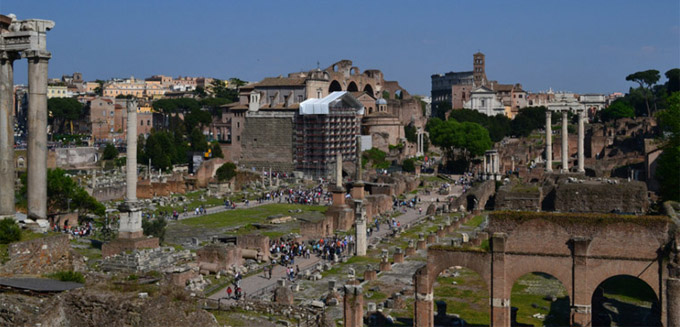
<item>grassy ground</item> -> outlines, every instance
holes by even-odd
[[[465,269],[456,270],[460,275],[456,277],[438,277],[434,287],[434,292],[435,300],[441,300],[447,303],[447,314],[457,314],[469,324],[485,326],[490,324],[490,318],[488,292],[487,286],[480,276],[471,270]]]
[[[614,299],[625,303],[643,306],[650,307],[652,303],[656,301],[656,296],[653,290],[643,281],[631,276],[617,276],[607,280],[599,286],[604,289],[605,297]]]
[[[269,204],[256,207],[243,209],[236,209],[204,216],[181,220],[180,223],[190,226],[196,226],[208,228],[217,228],[232,227],[240,225],[245,225],[251,223],[261,223],[265,221],[267,217],[279,214],[290,215],[297,215],[289,213],[289,210],[301,209],[302,213],[314,211],[323,213],[327,210],[327,206],[317,206],[288,204]]]
[[[569,300],[566,290],[560,281],[549,275],[538,273],[531,273],[523,276],[516,281],[512,289],[511,306],[518,308],[517,317],[517,322],[536,326],[564,326],[569,325],[570,307]],[[539,319],[531,316],[537,313],[546,315],[545,319]],[[557,300],[553,302],[544,298],[548,295],[556,296]]]
[[[359,277],[363,276],[363,270],[362,265],[364,268],[366,264],[372,264],[376,265],[380,262],[380,258],[376,255],[372,256],[369,255],[365,256],[354,256],[350,258],[344,263],[340,263],[335,265],[329,270],[322,272],[323,277],[335,276],[347,273],[349,270],[348,268],[353,265],[357,268],[355,272],[358,278]]]
[[[224,204],[224,199],[212,197],[205,196],[206,191],[195,191],[183,195],[177,194],[172,196],[175,197],[183,196],[190,201],[186,206],[189,213],[202,205],[206,208],[212,207],[219,206]],[[157,214],[161,212],[170,213],[175,209],[179,212],[183,212],[184,205],[180,206],[167,205],[157,207],[155,211]],[[199,199],[203,194],[204,200]]]
[[[464,226],[473,227],[473,228],[477,227],[483,223],[486,218],[484,215],[478,215],[476,216],[475,216],[467,222],[463,224]]]

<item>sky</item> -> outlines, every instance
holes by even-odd
[[[155,74],[178,76],[204,76],[224,79],[235,77],[250,81],[316,68],[318,61],[322,69],[342,59],[349,59],[362,70],[379,68],[387,80],[395,80],[411,94],[430,95],[432,74],[472,70],[472,54],[478,51],[485,53],[487,78],[502,83],[521,83],[525,90],[536,92],[548,90],[594,93],[626,92],[634,84],[624,80],[627,75],[640,70],[657,69],[665,82],[664,72],[680,66],[680,0],[630,1],[467,1],[453,0],[431,1],[324,1],[286,1],[118,0],[114,1],[26,0],[0,0],[0,14],[15,13],[18,19],[37,18],[53,20],[57,26],[47,34],[47,49],[52,52],[49,69],[50,79],[80,71],[86,80],[128,77],[145,78]],[[15,62],[15,84],[26,83],[26,60]]]

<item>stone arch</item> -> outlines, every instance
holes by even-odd
[[[518,284],[519,280],[527,276],[534,282],[545,282],[552,279],[556,280],[561,284],[561,288],[559,294],[553,293],[547,294],[543,293],[546,289],[542,288],[538,291],[542,291],[540,295],[547,296],[551,295],[557,297],[556,301],[550,303],[548,309],[547,320],[543,322],[553,326],[558,322],[560,326],[565,325],[570,325],[571,309],[570,311],[572,297],[568,288],[571,283],[567,283],[554,275],[537,270],[520,275],[516,278],[509,279],[505,286],[509,288],[506,294],[508,294],[510,299],[510,305],[512,308],[512,315],[516,319],[512,322],[517,322],[518,327],[526,321],[517,321],[517,316],[535,313],[534,307],[525,309],[532,309],[528,312],[520,307],[513,305],[513,303],[520,303],[517,298],[524,295],[517,289],[522,286]],[[558,297],[556,295],[562,295],[562,290],[566,290],[566,295]],[[552,290],[557,292],[557,289]],[[527,292],[531,294],[531,291]]]
[[[337,91],[342,91],[342,89],[341,84],[336,80],[334,80],[330,83],[329,88],[329,93]]]
[[[631,326],[635,325],[646,326],[661,326],[662,319],[660,301],[658,294],[648,283],[641,279],[630,275],[614,275],[602,281],[596,288],[591,295],[592,320],[592,326],[609,326],[613,323],[625,323],[625,326]],[[626,303],[625,298],[616,297],[617,293],[631,291],[636,285],[638,290],[634,293],[652,304],[649,309],[645,306]]]
[[[398,89],[394,91],[393,96],[394,99],[403,99],[404,93],[404,91],[400,89]]]
[[[372,85],[367,83],[362,90],[366,93],[372,96],[372,97],[375,96],[373,87],[372,86]]]
[[[350,71],[350,75],[360,75],[360,71],[358,67],[354,66],[355,67],[351,67]]]
[[[358,88],[357,84],[353,81],[352,81],[348,84],[347,89],[347,91],[350,92],[358,92],[359,89]]]
[[[478,208],[478,202],[479,202],[477,198],[474,194],[471,194],[466,197],[467,203],[466,207],[467,211],[472,211]]]

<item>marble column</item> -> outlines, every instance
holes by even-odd
[[[126,200],[129,202],[135,202],[137,199],[137,156],[137,110],[135,101],[127,101],[127,142],[126,165]]]
[[[584,127],[584,121],[585,111],[579,111],[578,114],[578,168],[578,172],[585,172],[584,165]]]
[[[17,57],[16,53],[8,52],[2,52],[0,55],[0,219],[7,217],[13,217],[15,214],[15,177],[14,152],[14,126],[13,103],[13,62]]]
[[[568,140],[568,113],[565,109],[562,113],[562,168],[561,173],[565,173],[569,171],[569,167]]]
[[[363,201],[359,200],[355,200],[355,213],[356,233],[355,237],[356,243],[355,255],[360,256],[365,256],[367,251],[367,241],[366,228],[367,230],[366,213],[365,209],[363,206]]]
[[[27,188],[28,218],[35,220],[47,219],[47,121],[48,116],[47,107],[47,92],[48,62],[51,57],[50,53],[46,51],[28,51],[23,54],[28,60],[29,99],[27,120],[28,130],[28,147]]]
[[[342,155],[339,151],[336,155],[336,185],[338,188],[342,188]]]
[[[552,163],[552,159],[553,161],[552,154],[552,123],[551,118],[552,112],[548,110],[546,113],[546,124],[545,128],[546,134],[546,150],[545,148],[546,156],[545,154],[546,162],[546,172],[553,172]]]

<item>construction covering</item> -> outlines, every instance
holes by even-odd
[[[321,99],[313,98],[308,99],[300,103],[299,115],[328,115],[331,107],[352,108],[357,109],[357,114],[362,115],[364,114],[364,107],[357,99],[348,92],[344,91],[336,91]],[[342,105],[343,101],[346,105]]]

